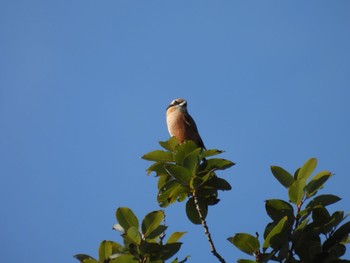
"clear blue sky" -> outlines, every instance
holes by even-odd
[[[222,174],[233,186],[232,191],[221,193],[222,202],[209,210],[208,222],[219,250],[230,263],[243,255],[225,240],[236,232],[262,233],[269,220],[264,210],[264,200],[271,198],[287,198],[285,189],[274,179],[269,170],[270,165],[281,165],[292,172],[311,156],[319,159],[318,170],[329,170],[336,174],[321,193],[336,193],[344,199],[332,209],[350,211],[349,177],[350,139],[350,0],[330,1],[146,1],[104,0],[44,1],[4,0],[0,4],[0,202],[0,261],[5,262],[77,262],[72,256],[78,252],[96,256],[99,242],[105,239],[121,241],[118,233],[112,231],[116,207],[129,206],[140,217],[153,210],[159,209],[156,202],[156,180],[153,176],[147,177],[145,171],[149,163],[140,158],[144,153],[159,148],[158,141],[168,139],[165,121],[165,108],[172,99],[182,96],[188,100],[190,112],[195,120],[207,147],[225,150],[224,157],[236,162],[236,166]],[[184,204],[178,204],[166,210],[170,231],[188,231],[179,257],[191,254],[191,262],[214,262],[202,229],[189,223],[185,217]]]

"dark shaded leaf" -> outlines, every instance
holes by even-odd
[[[208,159],[204,162],[205,166],[205,171],[209,171],[222,170],[226,169],[234,165],[234,163],[230,161],[225,159],[215,158],[210,158],[212,159]]]
[[[189,220],[194,224],[200,224],[202,223],[199,215],[195,205],[194,198],[189,198],[186,204],[186,213]],[[203,205],[200,201],[199,206],[201,211],[204,218],[205,219],[207,215],[208,210],[206,205]]]
[[[271,166],[271,171],[276,179],[285,187],[288,188],[292,185],[294,181],[293,177],[289,172],[285,170],[281,167],[277,166]]]
[[[267,213],[273,221],[279,221],[285,216],[286,216],[290,219],[294,217],[294,211],[292,206],[288,203],[282,200],[276,199],[271,199],[266,201],[265,206]]]
[[[213,156],[218,155],[224,152],[224,151],[219,150],[215,149],[212,149],[208,150],[204,150],[202,154],[201,155],[202,158],[205,158]]]
[[[323,249],[327,251],[333,246],[341,242],[346,238],[347,238],[350,233],[350,222],[348,222],[344,224],[335,231],[332,236],[323,243]]]
[[[137,230],[139,227],[139,223],[137,218],[131,209],[130,209],[126,207],[119,207],[116,212],[116,217],[119,223],[124,229],[126,231],[132,226],[134,226]]]
[[[316,158],[312,158],[308,160],[307,160],[302,167],[301,167],[297,177],[297,179],[307,179],[309,178],[316,167],[317,165],[317,160]]]
[[[89,259],[97,263],[97,260],[90,256],[85,254],[76,254],[78,255],[74,255],[74,259],[75,258],[81,262],[85,261],[83,260],[87,260]]]
[[[316,226],[322,226],[327,223],[330,219],[330,215],[326,208],[325,208],[322,206],[317,206],[313,208],[312,213],[312,217],[313,221]]]
[[[242,259],[238,259],[237,262],[240,263],[256,263],[256,261],[254,260]]]
[[[148,234],[147,240],[148,239],[154,239],[158,238],[161,234],[165,233],[165,232],[168,227],[164,225],[159,225],[155,230]]]
[[[341,198],[337,196],[329,194],[327,195],[320,195],[316,197],[311,201],[309,203],[306,207],[307,208],[311,208],[319,205],[323,206],[327,206],[337,202],[341,200]]]
[[[150,152],[142,156],[142,158],[149,161],[164,162],[173,162],[174,158],[173,153],[166,151],[160,150],[156,150],[151,152]]]
[[[234,236],[229,238],[228,237],[228,241],[232,243],[234,245],[239,249],[244,252],[250,255],[254,255],[259,249],[260,248],[260,244],[259,240],[255,237],[249,234],[245,233],[239,233]]]
[[[303,262],[313,262],[313,260],[312,260],[315,256],[321,252],[321,240],[317,232],[311,231],[305,231],[300,236],[295,242],[295,251],[296,253]]]
[[[306,188],[307,192],[307,197],[308,197],[312,196],[315,192],[319,190],[323,185],[332,175],[329,171],[321,171],[313,177],[311,181],[307,184]]]
[[[182,243],[176,242],[174,243],[168,243],[163,246],[162,247],[162,259],[165,260],[166,260],[172,257],[180,250]]]

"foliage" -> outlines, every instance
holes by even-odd
[[[161,223],[164,221],[164,211],[153,211],[145,216],[140,227],[139,221],[131,209],[124,207],[119,207],[116,212],[116,217],[119,223],[114,225],[113,229],[121,232],[121,235],[123,239],[123,245],[113,241],[109,241],[105,240],[101,242],[98,252],[99,258],[98,260],[88,255],[82,254],[74,255],[81,263],[134,263],[139,262],[156,263],[160,263],[173,257],[179,250],[182,243],[178,242],[185,232],[173,232],[165,243],[164,240],[166,228],[168,227]],[[174,259],[172,263],[179,263],[178,259]],[[188,259],[186,258],[180,262],[184,262]]]
[[[272,221],[266,226],[262,236],[245,233],[239,233],[227,239],[240,250],[253,257],[249,259],[239,259],[239,263],[266,262],[270,261],[291,263],[302,262],[333,263],[350,261],[341,258],[345,252],[347,242],[349,244],[350,222],[343,223],[347,216],[341,211],[337,211],[331,214],[327,207],[341,200],[338,196],[330,194],[317,195],[319,191],[333,174],[328,171],[322,171],[313,175],[318,161],[312,157],[297,170],[293,175],[281,167],[271,165],[271,171],[273,175],[287,191],[288,200],[270,199],[265,202],[265,210]],[[213,254],[220,263],[226,262],[216,250],[207,223],[205,219],[208,213],[208,207],[215,205],[220,201],[218,197],[219,191],[231,190],[231,186],[226,180],[218,176],[217,172],[231,167],[235,164],[228,160],[216,157],[223,152],[215,149],[209,150],[198,148],[194,142],[188,140],[180,145],[174,137],[169,140],[161,143],[162,150],[155,150],[144,155],[143,159],[153,162],[147,170],[147,174],[154,173],[158,179],[158,187],[157,200],[160,207],[165,208],[178,202],[186,201],[186,215],[193,224],[202,224]],[[121,206],[116,212],[117,224],[112,228],[122,233],[123,245],[113,241],[104,241],[100,244],[98,260],[84,254],[79,254],[75,256],[81,263],[160,263],[170,260],[181,248],[180,239],[186,232],[174,232],[165,243],[164,239],[167,228],[164,222],[164,211],[153,211],[146,215],[140,224],[137,218],[131,209]],[[187,261],[187,257],[181,261],[176,258],[170,262],[176,263]]]
[[[321,171],[309,179],[316,168],[317,162],[316,158],[311,158],[300,168],[296,170],[293,177],[289,172],[278,166],[271,166],[272,173],[279,182],[287,189],[288,193],[289,202],[283,200],[275,199],[267,200],[265,204],[265,208],[268,215],[272,220],[266,227],[263,236],[264,240],[262,246],[259,240],[259,236],[254,236],[244,233],[240,233],[228,239],[232,244],[242,251],[250,255],[254,256],[254,260],[241,259],[237,262],[266,262],[270,260],[280,262],[316,262],[320,263],[337,262],[350,262],[350,261],[340,259],[344,254],[346,249],[345,245],[349,242],[350,222],[342,224],[346,217],[343,211],[337,211],[331,214],[326,207],[340,200],[338,196],[328,194],[316,196],[318,192],[332,175],[329,171]]]
[[[196,205],[200,206],[204,219],[208,212],[208,206],[215,205],[219,202],[218,193],[219,190],[230,190],[231,186],[226,180],[217,176],[216,171],[220,170],[224,170],[234,165],[234,163],[228,160],[220,158],[211,158],[222,153],[220,150],[205,150],[199,147],[192,141],[187,141],[179,145],[175,137],[165,142],[160,142],[160,144],[165,150],[158,150],[147,153],[142,158],[146,160],[155,162],[147,169],[147,174],[154,172],[158,178],[158,193],[157,200],[159,205],[164,208],[172,204],[176,201],[181,202],[187,200],[186,207],[186,214],[190,221],[195,224],[201,224],[201,220]]]

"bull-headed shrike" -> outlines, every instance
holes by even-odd
[[[187,110],[187,100],[179,98],[172,101],[167,108],[166,112],[166,116],[167,126],[170,135],[176,137],[180,144],[187,140],[191,140],[195,142],[199,148],[200,147],[205,148],[204,144],[198,132],[198,130],[194,120],[190,115]]]

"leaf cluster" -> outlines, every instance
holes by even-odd
[[[168,239],[164,241],[167,226],[162,223],[164,220],[164,212],[159,210],[151,212],[145,216],[140,225],[139,221],[131,209],[124,207],[119,207],[116,212],[116,216],[118,223],[114,225],[113,229],[121,232],[121,235],[123,239],[123,245],[113,241],[105,240],[101,242],[99,249],[99,258],[98,260],[88,255],[82,254],[74,255],[81,263],[134,263],[138,262],[147,263],[161,263],[173,257],[179,250],[182,244],[179,240],[186,232],[173,232]],[[180,263],[177,258],[171,262],[174,263]],[[188,259],[186,258],[180,262],[184,262]]]
[[[196,206],[198,204],[204,218],[206,217],[208,210],[208,206],[217,204],[220,200],[218,197],[218,190],[230,190],[231,186],[226,180],[217,176],[216,172],[220,170],[224,170],[234,165],[234,163],[228,160],[220,158],[212,158],[223,152],[215,149],[211,150],[206,150],[196,145],[193,141],[189,141],[179,144],[176,138],[173,137],[167,141],[159,143],[164,150],[158,150],[147,153],[141,158],[154,162],[147,170],[147,174],[154,172],[158,178],[158,191],[157,200],[159,205],[164,208],[172,204],[176,201],[181,202],[187,200],[186,207],[186,214],[193,224],[200,224],[201,222]],[[194,195],[199,202],[195,203]]]
[[[310,178],[316,167],[318,159],[312,158],[305,162],[301,168],[297,169],[293,176],[281,167],[275,166],[271,166],[272,173],[279,182],[287,189],[288,193],[289,202],[277,199],[271,199],[266,201],[265,208],[268,215],[272,220],[266,227],[263,236],[264,240],[261,246],[258,235],[254,236],[246,233],[240,233],[227,239],[234,245],[242,251],[256,258],[253,260],[242,259],[237,262],[243,263],[254,262],[266,262],[270,260],[278,262],[315,262],[319,263],[338,262],[350,262],[341,258],[344,254],[346,249],[345,245],[349,242],[350,222],[341,224],[346,218],[343,211],[337,211],[331,214],[326,207],[341,200],[338,196],[328,194],[316,196],[318,192],[332,175],[329,171],[322,171]]]

